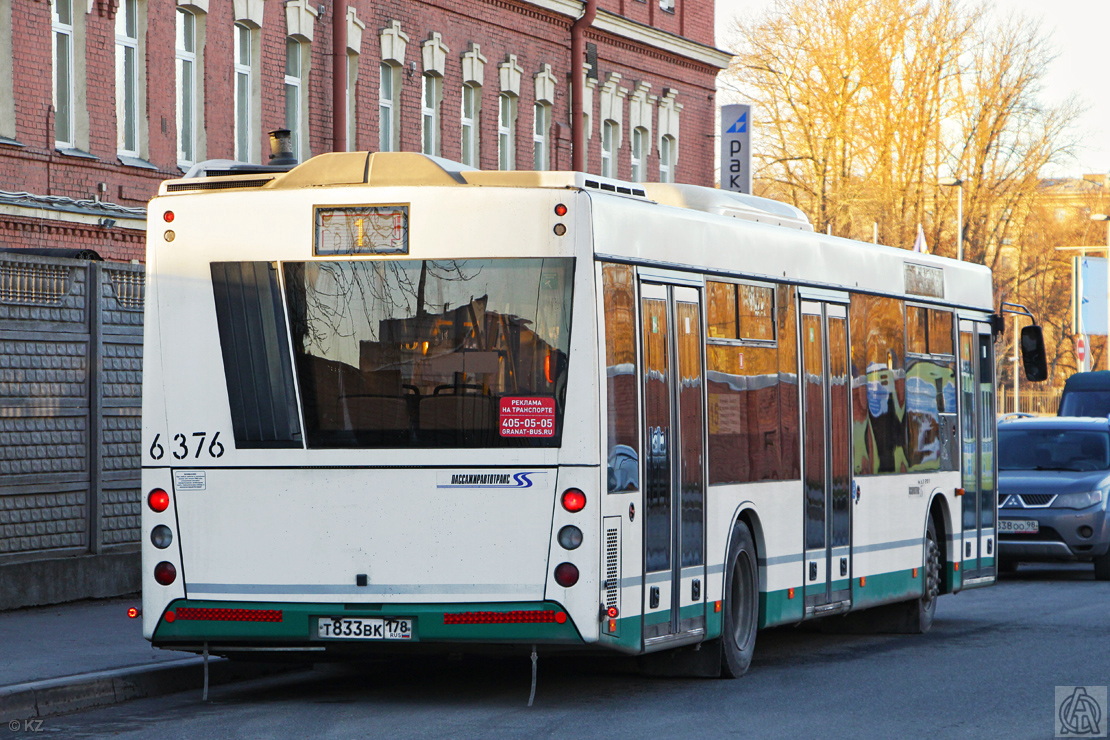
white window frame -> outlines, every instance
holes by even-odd
[[[286,41],[285,74],[284,79],[285,105],[285,126],[291,133],[292,154],[299,161],[309,158],[308,126],[306,86],[308,69],[307,61],[309,57],[309,42],[295,36],[287,36]]]
[[[461,90],[461,147],[460,161],[464,164],[478,168],[480,160],[480,152],[479,117],[482,86],[474,83],[464,83]]]
[[[617,169],[616,150],[619,133],[619,124],[611,119],[605,119],[602,124],[601,149],[601,170],[600,174],[604,177],[617,178]]]
[[[516,136],[517,108],[518,96],[508,92],[502,92],[498,98],[498,166],[500,170],[514,170],[516,158]]]
[[[642,126],[638,126],[633,129],[631,147],[631,179],[635,182],[643,182],[646,178],[646,170],[645,166],[646,160],[645,145],[650,142],[650,132]]]
[[[533,136],[533,164],[535,170],[548,170],[550,166],[550,142],[551,104],[545,101],[537,101],[533,108],[534,115]]]
[[[14,72],[11,0],[0,0],[0,139],[15,140],[16,134],[16,127],[14,93]]]
[[[240,161],[252,161],[256,147],[255,138],[254,92],[256,75],[254,63],[257,30],[241,22],[236,22],[234,36],[234,74],[235,78],[234,95],[235,158]]]
[[[141,61],[140,56],[140,0],[120,0],[115,19],[117,151],[121,155],[138,158],[140,154]]]
[[[439,156],[441,143],[441,128],[440,108],[442,96],[442,78],[433,73],[427,72],[421,76],[421,152],[428,155]]]
[[[677,141],[671,134],[665,134],[660,138],[659,155],[659,181],[665,183],[674,182],[674,161]]]
[[[202,78],[199,40],[202,20],[193,9],[178,7],[176,15],[175,38],[175,68],[177,115],[177,157],[179,166],[186,169],[202,157],[199,153],[200,135]]]
[[[360,54],[348,48],[347,53],[346,82],[346,121],[347,125],[346,140],[346,151],[358,151],[357,140],[357,115],[358,111],[357,98],[357,86],[359,70]]]
[[[59,148],[71,148],[76,146],[75,121],[76,117],[74,109],[76,98],[74,79],[75,35],[74,15],[77,11],[74,0],[54,0],[51,4],[52,29],[53,95],[53,103],[55,114],[55,146]],[[69,9],[69,18],[63,18],[62,8]],[[61,49],[66,50],[63,59]]]
[[[400,66],[389,62],[382,62],[380,66],[379,93],[379,151],[397,151],[399,147],[399,128],[400,106],[399,102],[400,84]],[[385,84],[388,80],[388,90]]]

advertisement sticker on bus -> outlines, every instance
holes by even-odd
[[[555,398],[545,397],[506,397],[501,399],[499,422],[499,429],[501,437],[552,437],[555,433]]]

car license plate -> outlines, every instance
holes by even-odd
[[[1026,534],[1035,534],[1039,532],[1039,523],[1035,520],[999,519],[998,528],[999,533]]]
[[[338,617],[321,617],[318,621],[318,637],[328,639],[398,640],[408,640],[412,638],[413,631],[412,618],[360,618]]]

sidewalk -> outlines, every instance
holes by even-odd
[[[133,699],[195,689],[199,699],[203,685],[203,658],[187,653],[154,649],[142,634],[142,618],[129,619],[126,609],[142,605],[137,594],[132,597],[88,601],[0,612],[0,722],[32,719]],[[248,665],[212,658],[209,665],[211,685],[255,677],[285,669],[277,664]]]

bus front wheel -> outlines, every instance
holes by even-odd
[[[726,572],[721,646],[722,654],[722,676],[736,679],[748,671],[753,655],[758,624],[758,570],[754,542],[748,526],[738,521],[734,526],[730,540],[728,568]]]

